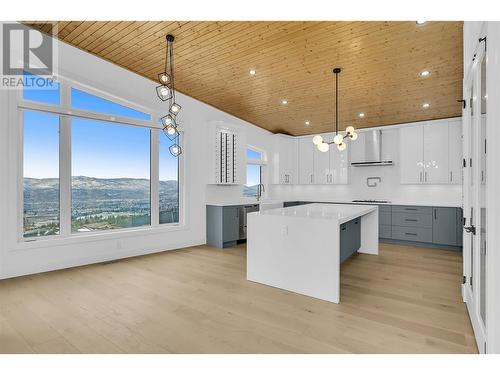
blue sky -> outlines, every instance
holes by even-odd
[[[150,133],[149,129],[83,119],[72,118],[72,176],[82,175],[100,178],[150,178],[150,157],[149,153]],[[58,138],[59,122],[58,116],[39,112],[25,112],[24,117],[24,173],[25,177],[41,178],[58,177],[59,171],[59,142]],[[72,88],[72,107],[125,116],[133,118],[149,120],[150,116],[144,113],[94,96]],[[160,132],[160,180],[177,180],[177,159],[171,155],[168,148],[173,143]],[[53,104],[59,104],[59,89],[47,90],[34,89],[24,91],[24,99]]]

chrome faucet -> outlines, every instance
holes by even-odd
[[[259,201],[262,196],[262,193],[266,191],[265,190],[264,184],[261,183],[257,185],[257,201]]]

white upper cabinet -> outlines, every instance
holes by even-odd
[[[454,120],[450,121],[443,121],[413,125],[403,126],[400,130],[400,172],[402,184],[461,184],[461,165],[462,156],[461,145],[461,126]]]
[[[277,139],[277,145],[278,153],[275,161],[278,165],[274,167],[278,172],[277,180],[279,184],[298,184],[297,161],[297,139],[288,136],[276,135]]]
[[[449,126],[448,132],[449,142],[448,153],[449,171],[448,182],[452,184],[461,184],[462,182],[463,163],[462,146],[462,120],[457,120],[455,121],[450,121]]]
[[[424,133],[422,125],[412,126],[403,126],[400,130],[400,168],[401,184],[414,184],[423,183],[423,166],[424,162],[423,155],[423,143]]]
[[[330,147],[330,183],[337,184],[349,184],[349,154],[350,148],[354,142],[349,142],[345,150],[339,151],[335,144]]]
[[[448,122],[439,122],[441,123],[423,124],[423,137],[424,173],[423,182],[431,184],[443,184],[449,182],[448,148],[448,131],[449,129]]]
[[[323,152],[319,151],[315,145],[313,145],[313,153],[314,175],[314,184],[332,184],[333,182],[330,159],[330,155],[332,148],[331,146],[329,152]],[[329,142],[333,138],[329,135],[322,135],[325,142]]]
[[[315,146],[312,141],[312,137],[303,137],[298,139],[299,175],[299,184],[314,184],[314,150]]]

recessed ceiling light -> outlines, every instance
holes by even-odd
[[[417,20],[416,23],[420,25],[424,24],[428,21],[422,20]]]
[[[289,102],[285,99],[284,99],[280,102],[284,105],[287,105],[288,103]]]
[[[359,115],[357,115],[361,118],[364,118],[365,117],[365,113],[359,113]]]
[[[429,103],[425,103],[421,106],[424,108],[429,108],[430,106],[430,104]]]
[[[305,121],[305,125],[308,126],[310,125],[310,121]]]
[[[424,70],[419,74],[423,77],[426,77],[430,75],[430,71],[426,70]]]
[[[257,75],[256,74],[256,70],[254,69],[250,69],[249,74],[253,76]]]

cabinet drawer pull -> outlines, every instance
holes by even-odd
[[[405,235],[410,235],[417,236],[417,233],[415,233],[405,232]]]
[[[417,211],[417,209],[415,208],[405,208],[405,210],[410,211]]]
[[[419,220],[415,219],[405,219],[405,221],[413,222],[417,222]]]

